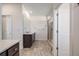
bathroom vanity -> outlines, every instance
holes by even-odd
[[[23,47],[26,48],[30,48],[35,40],[35,33],[26,33],[24,34],[23,35]]]
[[[19,40],[0,40],[0,56],[19,56]]]

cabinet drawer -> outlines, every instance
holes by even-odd
[[[12,56],[16,54],[18,51],[19,53],[19,43],[16,44],[10,48],[8,50],[8,56]]]
[[[19,56],[19,51],[13,55],[14,56]]]
[[[3,52],[0,54],[0,56],[7,56],[7,51]]]

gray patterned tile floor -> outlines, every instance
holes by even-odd
[[[51,47],[48,43],[48,41],[42,40],[36,40],[33,44],[31,48],[25,48],[21,50],[20,55],[23,56],[52,56]]]

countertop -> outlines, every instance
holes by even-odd
[[[4,52],[5,51],[11,47],[12,46],[21,41],[19,40],[0,40],[0,53]]]
[[[27,35],[31,34],[34,34],[36,32],[29,32],[27,33],[27,32],[23,34],[29,34]]]

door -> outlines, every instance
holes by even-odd
[[[69,39],[70,35],[70,4],[67,4],[65,3],[61,5],[58,9],[58,55],[61,56],[69,56],[70,55],[69,51],[70,53],[69,49],[70,51],[69,47],[70,49],[70,42],[69,44],[70,40],[69,41],[70,37]]]
[[[13,33],[12,29],[13,25],[12,27],[12,17],[9,15],[3,15],[2,18],[2,39],[12,39],[12,31]]]
[[[53,44],[54,42],[53,46],[54,44],[53,51],[55,56],[58,56],[56,55],[61,56],[68,56],[71,54],[69,53],[70,51],[69,47],[70,49],[70,42],[69,44],[70,40],[69,41],[70,37],[70,5],[68,4],[61,4],[58,9],[55,9],[54,12],[54,24],[53,28],[54,26],[53,30],[54,29],[53,33],[54,31],[53,38]]]

